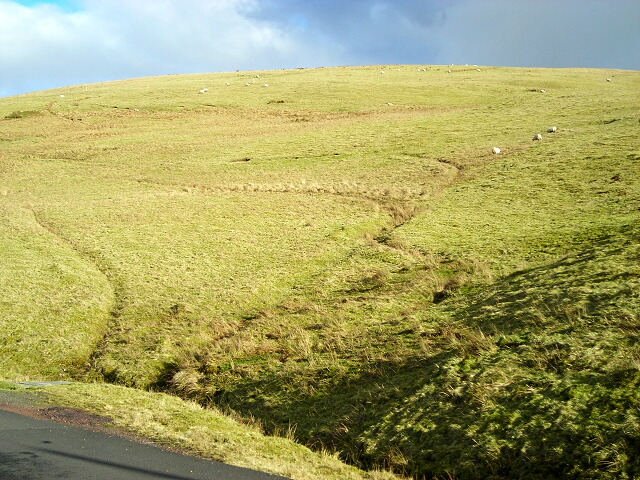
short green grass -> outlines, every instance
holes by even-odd
[[[188,434],[207,412],[193,404],[125,389],[160,390],[234,417],[253,418],[267,434],[281,434],[365,469],[387,468],[418,478],[632,478],[639,474],[638,357],[640,176],[640,75],[627,71],[445,67],[380,66],[159,77],[72,87],[0,99],[0,248],[5,260],[0,272],[5,291],[1,306],[0,375],[9,380],[66,378],[99,383],[56,390],[56,399],[98,412],[129,395],[137,401],[121,404],[122,423],[148,434],[175,439],[202,454],[217,456],[218,440],[207,451],[192,443]],[[148,401],[167,419],[175,409],[199,413],[155,432],[159,419],[140,410],[138,421],[123,411]],[[305,466],[297,470],[272,470],[296,478],[324,478]],[[230,452],[244,445],[228,439]]]

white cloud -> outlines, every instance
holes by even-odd
[[[254,0],[192,1],[163,0],[151,2],[133,2],[129,0],[85,0],[81,10],[69,12],[49,5],[24,7],[8,1],[0,2],[0,77],[0,95],[70,84],[150,75],[248,69],[283,68],[330,62],[330,57],[315,47],[303,44],[275,25],[247,16],[255,4]]]

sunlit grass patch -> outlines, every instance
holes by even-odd
[[[98,269],[62,240],[39,224],[31,211],[24,209],[5,208],[0,205],[0,251],[3,265],[0,274],[3,295],[0,304],[0,370],[4,375],[23,379],[38,376],[54,379],[69,378],[85,368],[91,354],[107,328],[113,296],[110,284]]]
[[[376,230],[386,223],[385,213],[373,203],[330,196],[318,198],[272,193],[181,194],[171,195],[158,188],[155,195],[131,202],[124,198],[105,202],[90,209],[65,205],[63,209],[45,208],[37,212],[37,217],[53,231],[59,231],[66,240],[96,264],[112,282],[116,297],[116,308],[103,353],[128,366],[104,374],[115,375],[126,383],[146,385],[155,381],[180,344],[195,342],[196,348],[214,340],[219,334],[210,328],[221,318],[238,319],[244,315],[277,304],[292,288],[305,283],[310,276],[320,274],[351,248],[351,244],[367,231]],[[150,362],[139,356],[140,349],[149,351]]]

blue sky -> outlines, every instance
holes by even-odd
[[[76,10],[78,6],[78,2],[73,0],[21,0],[14,2],[25,6],[31,7],[45,4],[54,5],[58,6],[64,10],[71,11]]]
[[[640,0],[161,0],[0,0],[0,97],[68,85],[153,75],[345,65],[390,64],[467,64],[536,67],[586,67],[640,69]]]

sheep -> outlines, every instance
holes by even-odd
[[[536,134],[533,136],[533,140],[535,141],[540,140],[542,139],[542,135],[540,134]]]
[[[498,147],[493,147],[492,150],[493,154],[499,154],[501,153],[501,149]]]
[[[269,87],[269,84],[264,84],[264,87],[267,88]]]
[[[251,86],[251,83],[247,83],[244,85],[248,86]]]
[[[226,82],[226,85],[229,86],[231,85],[230,82]]]
[[[555,133],[557,131],[557,127],[555,126],[551,126],[553,127],[548,128],[547,133]]]
[[[611,82],[612,81],[611,78],[607,78],[606,80],[607,82]]]
[[[203,94],[207,92],[208,90],[209,89],[205,89],[201,90],[197,93],[199,94]]]
[[[541,89],[540,92],[542,93],[546,93],[546,90],[545,89]]]

